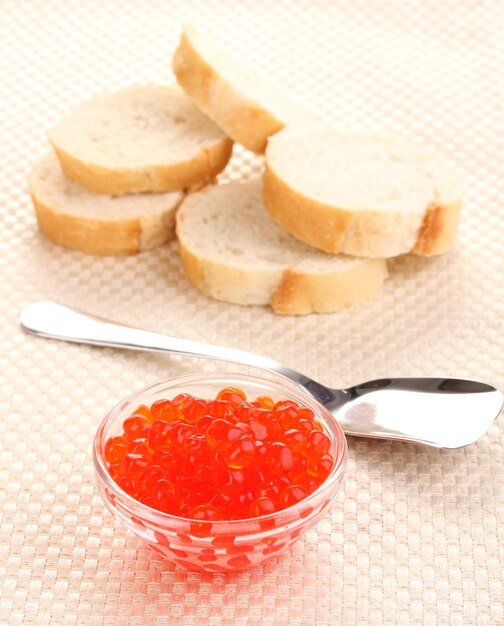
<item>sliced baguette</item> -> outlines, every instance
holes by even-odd
[[[174,85],[133,87],[108,95],[96,98],[80,106],[47,134],[56,152],[66,176],[95,194],[115,195],[142,192],[162,193],[208,183],[226,166],[232,152],[232,142],[218,127],[201,112],[179,87]]]
[[[183,197],[183,193],[179,191],[162,194],[140,194],[115,197],[93,194],[65,177],[54,154],[48,154],[37,163],[29,178],[29,186],[41,231],[54,242],[63,246],[94,254],[113,255],[133,254],[162,244],[174,236],[175,212]]]
[[[286,128],[270,139],[267,150],[263,192],[266,209],[279,224],[298,239],[330,253],[342,253],[365,257],[390,257],[409,252],[426,255],[439,254],[449,249],[455,240],[461,203],[460,184],[454,171],[437,155],[395,135],[347,133],[310,128]]]
[[[235,141],[258,154],[264,152],[268,138],[288,124],[315,123],[316,118],[294,102],[274,84],[270,83],[261,75],[231,58],[229,51],[223,48],[216,42],[189,25],[184,29],[180,42],[173,59],[173,69],[178,82],[197,105]]]
[[[216,299],[243,305],[271,305],[278,314],[301,314],[337,311],[373,296],[387,275],[386,262],[380,259],[361,259],[331,256],[300,243],[286,233],[271,220],[264,209],[261,197],[261,182],[253,182],[211,186],[189,196],[184,200],[177,214],[177,233],[181,257],[190,282],[207,295]]]

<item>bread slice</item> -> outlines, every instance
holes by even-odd
[[[181,257],[189,280],[205,294],[216,299],[244,305],[271,305],[276,313],[295,314],[337,311],[373,296],[387,275],[386,262],[380,259],[359,259],[348,257],[336,257],[323,253],[295,240],[274,223],[267,214],[262,204],[260,180],[208,187],[187,197],[183,202],[177,215],[177,232]]]
[[[262,76],[231,58],[231,53],[212,39],[188,25],[184,30],[178,47],[173,58],[173,69],[178,82],[199,107],[213,120],[235,141],[258,154],[264,152],[268,138],[288,124],[315,123],[316,118],[294,102],[274,84],[269,82]]]
[[[175,212],[183,197],[183,193],[179,191],[162,194],[140,194],[115,197],[93,194],[65,177],[55,156],[51,153],[42,158],[35,166],[29,178],[29,186],[40,228],[45,235],[57,244],[90,253],[108,255],[120,255],[131,254],[150,249],[163,243],[174,236]]]
[[[142,192],[162,193],[208,183],[226,166],[232,152],[232,141],[200,111],[177,85],[132,87],[109,95],[96,98],[82,105],[52,129],[48,134],[66,176],[94,193],[113,195]]]
[[[266,153],[264,184],[264,203],[271,216],[286,230],[300,240],[330,253],[342,253],[365,257],[390,257],[409,252],[426,255],[439,254],[449,249],[455,241],[461,203],[461,188],[455,172],[437,155],[399,136],[370,133],[348,133],[309,128],[286,128],[270,139]]]

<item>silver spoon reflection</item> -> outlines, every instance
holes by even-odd
[[[413,442],[441,448],[458,448],[475,442],[486,433],[498,415],[503,405],[503,395],[499,390],[485,383],[468,380],[445,378],[390,378],[375,380],[342,390],[329,388],[272,359],[244,351],[182,339],[128,326],[90,315],[50,301],[45,301],[28,305],[21,313],[21,326],[25,331],[39,336],[73,342],[118,348],[166,352],[224,360],[250,366],[279,374],[300,385],[330,410],[347,435]]]

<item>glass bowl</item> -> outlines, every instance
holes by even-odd
[[[199,373],[172,378],[152,385],[130,395],[109,412],[99,427],[94,440],[93,457],[99,492],[108,510],[123,524],[149,545],[152,550],[180,566],[191,569],[218,572],[236,571],[258,565],[287,551],[329,509],[341,487],[347,458],[346,437],[330,412],[300,387],[284,379],[271,379],[236,373]],[[123,421],[141,404],[150,405],[158,399],[171,399],[182,392],[205,398],[214,398],[220,389],[230,386],[242,388],[250,399],[259,396],[270,396],[275,400],[291,400],[311,409],[331,441],[331,453],[335,462],[329,475],[319,488],[297,504],[277,512],[257,518],[223,521],[199,521],[167,514],[151,508],[135,499],[122,490],[109,475],[104,457],[105,444],[109,437],[121,434]]]

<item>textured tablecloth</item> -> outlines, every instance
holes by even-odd
[[[504,387],[504,104],[504,5],[499,1],[389,2],[100,2],[4,0],[0,6],[0,335],[2,346],[0,357],[0,624],[179,624],[187,625],[354,624],[504,625],[504,424],[502,416],[480,442],[461,450],[443,451],[396,443],[350,439],[348,473],[343,493],[333,511],[283,558],[247,572],[229,576],[189,573],[160,560],[115,522],[96,495],[90,452],[92,437],[105,412],[130,391],[162,378],[199,369],[223,369],[215,363],[62,344],[23,335],[17,323],[22,306],[39,299],[54,299],[129,323],[176,335],[254,351],[274,357],[334,387],[390,375],[439,375],[473,377]],[[298,318],[274,316],[267,308],[246,308],[207,300],[186,282],[173,244],[132,258],[97,258],[55,246],[39,234],[24,180],[34,160],[48,148],[44,131],[84,98],[135,83],[173,81],[169,62],[184,22],[196,22],[225,41],[242,57],[282,84],[330,123],[358,126],[383,126],[413,135],[443,151],[457,165],[465,184],[465,203],[457,248],[441,258],[402,257],[393,262],[391,275],[378,298],[341,313]],[[248,178],[260,170],[260,160],[237,148],[223,179]]]

